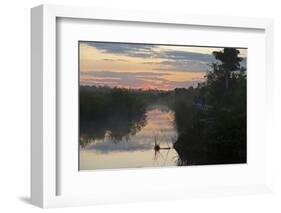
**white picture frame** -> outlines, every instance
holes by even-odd
[[[57,107],[58,102],[57,97],[57,90],[59,82],[57,79],[57,22],[58,18],[72,19],[103,20],[140,23],[149,23],[165,25],[195,26],[216,28],[235,29],[247,29],[260,30],[264,32],[264,40],[265,44],[264,61],[265,68],[263,70],[266,79],[264,79],[265,85],[263,92],[266,96],[264,105],[266,110],[270,112],[272,105],[272,96],[270,93],[273,87],[273,21],[270,19],[264,19],[233,17],[223,17],[196,15],[165,13],[156,13],[144,11],[128,11],[107,9],[66,6],[42,5],[31,9],[31,55],[32,59],[31,68],[31,80],[32,84],[31,91],[31,97],[32,99],[31,108],[31,199],[32,203],[43,208],[50,207],[54,207],[84,205],[103,203],[126,202],[131,201],[136,202],[145,200],[174,199],[170,196],[163,196],[163,191],[155,189],[155,192],[150,196],[131,191],[124,191],[122,197],[115,193],[115,197],[110,195],[110,190],[103,196],[92,196],[87,194],[71,195],[58,194],[59,174],[61,169],[58,165],[59,154],[57,143],[58,134],[57,129]],[[264,173],[264,178],[253,184],[230,184],[211,186],[204,186],[191,188],[187,191],[179,189],[170,185],[168,191],[179,194],[173,198],[184,198],[198,196],[205,196],[262,193],[270,191],[270,161],[266,161],[264,166],[258,171]],[[272,115],[268,113],[268,116],[262,119],[264,129],[270,129],[270,120]],[[269,147],[270,143],[268,135],[264,134],[264,141],[261,142],[263,147]],[[128,175],[140,175],[140,172],[136,173],[127,170]],[[161,175],[159,170],[153,170],[153,174]],[[262,154],[264,159],[268,153],[264,150]],[[108,173],[100,174],[100,178],[105,177]],[[212,171],[212,167],[208,167],[208,171]],[[126,170],[121,173],[126,175]],[[155,195],[160,195],[154,199]]]

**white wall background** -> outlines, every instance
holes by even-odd
[[[281,166],[277,164],[281,161],[281,139],[279,131],[281,130],[280,120],[281,116],[281,66],[279,48],[281,48],[281,17],[279,1],[269,0],[254,1],[250,0],[232,0],[228,1],[222,0],[189,0],[141,0],[137,1],[123,0],[81,0],[77,2],[73,0],[42,1],[36,0],[7,0],[1,2],[0,13],[0,65],[0,92],[1,96],[0,111],[0,131],[1,135],[0,158],[1,171],[0,176],[0,212],[36,212],[41,210],[29,204],[30,172],[30,91],[30,8],[43,3],[68,4],[72,5],[105,7],[129,9],[176,12],[182,12],[194,14],[208,14],[257,17],[269,17],[275,19],[275,88],[274,92],[275,102],[275,127],[272,133],[272,169],[274,169],[274,193],[270,195],[249,196],[202,199],[194,199],[181,201],[129,204],[73,208],[66,211],[73,212],[81,211],[86,212],[189,212],[236,212],[281,212],[280,202],[281,198]],[[52,209],[46,211],[58,212],[67,210],[65,209]]]

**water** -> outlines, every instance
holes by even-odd
[[[132,129],[130,133],[126,135],[122,135],[120,138],[112,137],[112,132],[106,129],[103,138],[94,138],[88,139],[86,146],[80,146],[80,170],[110,169],[129,168],[155,167],[172,166],[177,165],[178,156],[177,152],[173,149],[173,144],[177,139],[177,132],[174,125],[174,112],[163,106],[152,106],[147,109],[145,116],[145,122],[143,121],[142,125],[138,125],[138,128],[130,128]]]

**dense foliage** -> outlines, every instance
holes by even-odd
[[[180,134],[175,146],[181,158],[178,164],[203,164],[226,163],[239,163],[246,162],[246,75],[245,68],[240,66],[241,59],[238,57],[239,51],[231,48],[226,48],[221,52],[214,52],[217,58],[221,60],[211,65],[211,69],[206,76],[206,82],[199,84],[197,88],[181,89],[176,89],[175,104],[175,117],[177,128]]]

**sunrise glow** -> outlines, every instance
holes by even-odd
[[[219,51],[223,48],[217,48],[182,46],[139,44],[116,43],[98,42],[79,42],[80,85],[97,86],[102,86],[139,89],[148,90],[172,90],[176,88],[187,88],[191,86],[196,87],[199,82],[203,82],[205,79],[204,77],[209,68],[211,63],[215,60],[212,54],[213,51]],[[241,57],[246,57],[246,49],[239,49]]]

